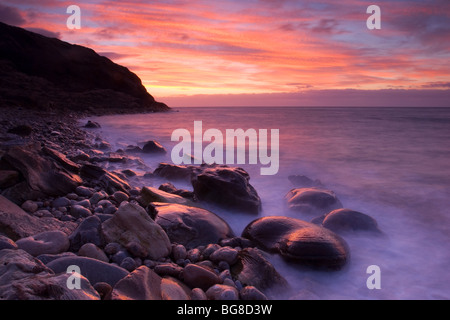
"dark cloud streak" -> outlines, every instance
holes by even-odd
[[[5,6],[1,4],[0,5],[0,21],[7,24],[16,26],[20,26],[26,23],[26,21],[22,16],[21,12],[16,8]]]

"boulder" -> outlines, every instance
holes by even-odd
[[[165,230],[171,242],[181,244],[188,249],[203,245],[207,245],[213,243],[217,243],[222,239],[234,237],[234,233],[228,223],[214,213],[204,209],[177,204],[153,203],[153,206],[156,212],[155,222]]]
[[[142,246],[148,253],[151,259],[156,260],[168,256],[171,250],[171,245],[168,236],[161,226],[151,219],[145,210],[140,206],[133,203],[123,202],[113,217],[103,222],[102,226],[104,237],[107,242],[117,242],[126,248],[130,242],[136,242]]]
[[[183,271],[184,283],[185,283],[192,288],[200,288],[205,291],[209,289],[212,286],[216,284],[221,283],[220,277],[212,270],[206,267],[194,264],[187,264]]]
[[[142,148],[142,151],[145,153],[160,154],[164,154],[167,152],[165,148],[159,143],[155,141],[149,140],[151,141],[147,141]]]
[[[194,206],[195,204],[191,201],[187,199],[177,195],[173,194],[151,187],[143,187],[141,190],[140,195],[138,199],[139,202],[143,207],[147,207],[150,203],[155,202],[168,203],[172,203],[185,205]]]
[[[334,210],[322,217],[322,226],[337,233],[353,232],[358,231],[366,231],[376,233],[381,233],[376,220],[368,215],[360,212],[344,208]]]
[[[172,183],[168,182],[161,185],[160,185],[158,189],[164,191],[168,193],[174,194],[182,197],[195,202],[196,200],[196,198],[194,192],[188,190],[182,189],[177,189]]]
[[[175,180],[173,181],[179,180],[183,181],[190,182],[193,175],[197,173],[198,168],[193,166],[177,165],[165,163],[160,163],[153,173],[154,175],[170,180]]]
[[[26,200],[33,200],[39,197],[64,195],[73,191],[82,181],[80,177],[76,171],[78,167],[69,165],[70,160],[58,152],[49,148],[41,148],[39,144],[31,144],[23,146],[16,146],[9,149],[3,157],[2,160],[6,161],[9,165],[21,173],[25,180],[22,184],[11,187],[5,191],[9,198],[13,200],[17,203],[22,203]]]
[[[340,236],[329,230],[308,222],[293,218],[277,216],[270,216],[257,219],[251,222],[243,231],[242,236],[251,240],[260,248],[266,251],[279,254],[285,259],[316,268],[331,269],[339,269],[345,265],[350,255],[347,243]]]
[[[298,188],[290,190],[286,195],[285,198],[289,209],[295,211],[308,214],[324,214],[329,212],[335,209],[342,208],[342,204],[336,196],[334,192],[324,189],[312,187],[313,188]]]
[[[0,195],[0,233],[2,233],[15,241],[19,239],[37,234],[46,231],[52,231],[59,230],[69,235],[77,227],[76,223],[66,221],[64,222],[51,217],[39,218],[29,215],[18,206],[4,197]]]
[[[21,249],[36,257],[42,254],[58,254],[64,252],[68,250],[70,244],[68,236],[64,233],[60,231],[47,231],[35,235],[17,240],[16,243],[19,249]]]
[[[49,268],[56,274],[66,272],[69,266],[75,265],[79,267],[81,275],[87,278],[92,285],[94,285],[99,282],[105,282],[109,284],[113,287],[120,280],[129,274],[128,271],[116,265],[107,263],[96,259],[78,256],[67,256],[51,261],[45,266]]]
[[[224,261],[228,263],[230,266],[237,262],[238,260],[238,255],[239,251],[233,248],[229,247],[222,247],[217,250],[214,251],[209,257],[210,260],[216,263],[219,263],[220,261]]]
[[[253,286],[259,290],[267,294],[271,293],[276,294],[284,293],[289,290],[289,286],[286,280],[280,275],[269,261],[265,258],[260,250],[256,248],[247,248],[240,251],[238,256],[238,260],[231,268],[231,273],[235,279],[240,281],[244,286]]]
[[[191,181],[194,189],[195,194],[199,200],[210,202],[225,208],[236,210],[247,213],[256,214],[261,210],[261,200],[253,186],[249,182],[250,177],[244,169],[240,168],[232,168],[224,166],[212,166],[205,169],[199,174],[194,176]]]
[[[162,278],[149,268],[145,266],[141,266],[122,279],[114,286],[111,295],[111,300],[162,300],[161,289],[161,284]]]
[[[80,168],[80,173],[83,178],[88,179],[95,180],[99,185],[104,190],[110,194],[113,194],[117,191],[121,191],[127,193],[132,188],[127,182],[116,175],[96,165],[90,164],[85,164]]]
[[[6,300],[99,300],[100,298],[97,292],[85,277],[80,276],[80,289],[72,290],[68,288],[67,284],[71,275],[64,270],[62,274],[57,275],[40,261],[22,250],[14,250],[6,249],[0,251],[0,298]]]

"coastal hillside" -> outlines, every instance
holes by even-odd
[[[55,38],[50,38],[16,27],[0,23],[0,70],[2,70],[0,78],[0,106],[29,108],[52,111],[75,110],[98,114],[161,111],[169,110],[168,106],[155,100],[146,90],[138,76],[129,70],[98,54],[93,50],[82,46],[70,44]]]

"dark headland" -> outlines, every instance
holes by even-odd
[[[0,68],[1,72],[0,83],[0,106],[18,107],[43,111],[69,111],[84,112],[94,114],[127,113],[163,111],[169,110],[168,106],[155,100],[146,90],[138,76],[127,69],[98,54],[91,49],[82,46],[70,44],[55,38],[50,38],[16,27],[0,23]]]
[[[286,280],[278,273],[263,251],[268,251],[302,267],[324,270],[338,270],[346,264],[350,253],[345,240],[324,226],[329,219],[336,226],[348,226],[347,220],[358,215],[358,224],[351,228],[378,232],[376,223],[363,214],[339,210],[341,203],[331,191],[322,190],[303,176],[297,177],[294,190],[287,195],[287,205],[294,210],[306,210],[323,216],[316,224],[285,217],[266,217],[257,219],[263,204],[244,169],[215,165],[185,166],[163,164],[148,174],[148,178],[169,181],[158,188],[132,186],[129,177],[135,174],[132,170],[113,171],[107,170],[112,163],[139,161],[139,152],[165,151],[155,141],[149,141],[149,147],[130,146],[124,150],[111,150],[111,146],[98,135],[95,122],[80,123],[80,119],[93,115],[158,112],[171,110],[163,103],[155,101],[134,73],[87,48],[75,45],[0,23],[0,299],[43,299],[226,300],[262,300],[273,298],[297,298]],[[203,206],[205,202],[234,211],[255,215],[255,220],[247,226],[241,236],[235,235],[226,221]],[[191,182],[193,190],[179,190],[172,183],[181,180]],[[328,210],[334,213],[332,219],[327,216]]]

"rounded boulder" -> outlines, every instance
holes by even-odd
[[[258,218],[250,223],[243,231],[242,236],[252,240],[260,249],[270,252],[279,254],[285,259],[316,268],[335,269],[339,269],[344,266],[349,258],[350,253],[347,244],[343,238],[331,231],[327,229],[308,222],[293,218],[277,216]]]
[[[178,204],[156,203],[152,203],[157,213],[155,220],[166,232],[171,242],[184,245],[188,249],[194,248],[203,245],[207,245],[213,243],[217,243],[222,239],[234,237],[234,234],[227,222],[215,214],[205,209]]]
[[[344,208],[340,209],[334,210],[326,215],[323,219],[322,226],[337,233],[360,231],[366,231],[376,233],[381,233],[376,220],[368,215],[360,212]]]
[[[308,214],[325,214],[335,209],[342,208],[342,204],[333,191],[328,190],[319,188],[311,187],[313,188],[298,188],[290,190],[286,195],[285,198],[289,209],[295,211]]]

